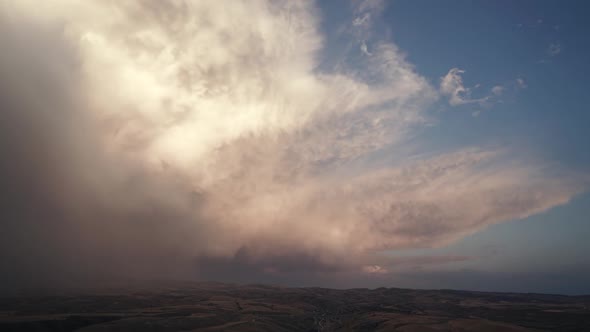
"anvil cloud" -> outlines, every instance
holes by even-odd
[[[442,96],[427,79],[418,74],[393,42],[374,38],[368,31],[381,6],[362,3],[355,8],[347,30],[358,65],[345,61],[320,71],[320,59],[327,36],[320,30],[321,14],[312,2],[276,1],[18,1],[4,1],[0,6],[0,69],[2,178],[2,263],[9,283],[40,282],[31,276],[42,272],[47,282],[55,282],[70,274],[78,277],[122,275],[151,277],[199,275],[200,262],[210,260],[243,260],[262,271],[278,272],[301,263],[301,268],[386,272],[375,253],[381,250],[441,246],[495,223],[522,218],[564,203],[583,189],[572,174],[544,167],[541,162],[515,157],[515,150],[467,145],[454,151],[423,151],[420,144],[406,145],[416,132],[437,122],[429,107]]]

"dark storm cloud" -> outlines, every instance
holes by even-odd
[[[181,244],[197,240],[197,233],[182,225],[183,215],[176,206],[171,206],[155,194],[145,194],[155,189],[148,173],[126,160],[105,154],[90,118],[83,111],[84,106],[79,97],[83,92],[77,50],[61,38],[62,32],[58,26],[49,31],[43,27],[10,18],[0,20],[0,44],[3,50],[0,62],[0,218],[2,229],[0,233],[0,261],[2,273],[2,289],[9,289],[18,285],[48,286],[57,284],[61,285],[112,276],[134,276],[146,273],[157,277],[176,273],[177,263],[187,258]],[[176,220],[175,227],[167,227],[165,220]],[[187,204],[192,196],[187,194]]]

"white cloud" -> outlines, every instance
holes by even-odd
[[[361,16],[357,17],[353,20],[353,26],[368,26],[371,18],[371,15],[368,11]]]
[[[368,50],[367,44],[364,42],[363,42],[360,47],[361,50],[363,54],[368,55],[366,56],[370,56],[372,55]]]
[[[380,12],[384,9],[386,4],[384,0],[362,0],[358,2],[357,7],[356,7],[358,12]]]
[[[377,265],[366,265],[368,266],[363,266],[362,271],[369,274],[385,274],[389,272],[387,269],[381,266]]]
[[[368,43],[374,40],[374,25],[375,21],[381,14],[385,7],[385,2],[381,0],[364,0],[354,4],[353,12],[354,18],[352,24],[349,28],[349,32],[353,38],[351,42],[353,44],[357,44],[363,54],[369,56],[373,54],[369,50]]]
[[[491,88],[490,93],[478,98],[472,98],[472,92],[481,87],[481,84],[477,84],[472,87],[467,87],[464,85],[462,75],[466,72],[458,68],[452,68],[441,80],[439,92],[442,96],[448,97],[448,101],[451,106],[457,106],[469,104],[477,104],[481,107],[487,108],[493,103],[499,101],[499,97],[505,92],[505,85],[496,85]],[[479,110],[472,113],[473,116],[477,116],[482,111]]]
[[[318,59],[323,46],[317,9],[309,2],[226,1],[163,2],[159,1],[93,2],[53,1],[49,3],[25,0],[13,3],[23,17],[41,26],[55,24],[63,26],[61,38],[76,51],[78,70],[67,69],[67,75],[76,76],[76,84],[66,85],[82,100],[76,111],[87,116],[97,136],[90,139],[75,126],[64,129],[83,141],[85,150],[105,153],[102,163],[88,163],[87,152],[67,155],[84,169],[84,183],[103,210],[118,211],[116,220],[124,224],[153,213],[155,205],[165,210],[154,222],[179,231],[167,244],[193,256],[233,256],[246,247],[256,256],[304,253],[324,262],[360,260],[365,253],[377,250],[443,245],[494,223],[526,217],[566,202],[582,188],[567,176],[548,176],[537,162],[508,163],[509,155],[485,148],[467,148],[401,162],[386,167],[372,160],[374,153],[386,149],[394,154],[415,129],[428,122],[427,108],[439,97],[436,89],[417,73],[395,44],[385,41],[374,41],[365,65],[331,72],[318,72]],[[471,89],[464,87],[460,69],[454,68],[441,80],[440,91],[453,106],[486,101],[488,97],[471,99]],[[366,0],[359,7],[360,12],[381,10],[383,2]],[[364,26],[372,16],[361,16],[354,26]],[[142,182],[136,189],[126,189],[128,183]],[[362,159],[367,165],[360,168],[351,165]],[[380,273],[380,265],[364,272]],[[370,34],[365,28],[357,36]]]
[[[452,106],[456,106],[473,103],[484,103],[489,97],[485,97],[476,99],[471,98],[471,89],[464,86],[462,77],[461,75],[466,71],[456,68],[452,68],[445,76],[441,78],[440,89],[440,93],[445,96],[449,96],[449,104]]]
[[[492,94],[499,96],[503,94],[505,88],[503,86],[497,85],[498,86],[494,86],[491,90]]]

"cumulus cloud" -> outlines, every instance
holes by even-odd
[[[528,216],[564,203],[584,187],[572,174],[549,174],[540,164],[514,159],[508,151],[469,147],[432,156],[407,159],[388,166],[378,161],[374,155],[402,147],[407,138],[429,121],[428,107],[438,98],[437,90],[415,71],[394,43],[384,41],[374,42],[369,59],[363,65],[326,72],[317,69],[324,38],[319,31],[319,13],[312,3],[284,1],[180,2],[142,1],[54,1],[50,3],[22,0],[0,4],[0,42],[4,51],[0,60],[2,116],[0,148],[10,162],[1,166],[3,230],[0,243],[5,286],[16,283],[63,282],[70,278],[109,277],[115,273],[141,277],[207,275],[213,265],[233,276],[231,267],[255,266],[261,273],[311,269],[319,271],[362,270],[374,258],[371,253],[379,250],[443,245],[494,223]],[[461,70],[454,68],[442,81],[440,90],[455,105],[473,102],[461,79]],[[362,2],[363,10],[376,10],[382,2]]]

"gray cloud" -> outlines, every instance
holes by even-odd
[[[441,246],[493,223],[522,218],[564,203],[585,187],[573,174],[550,174],[542,165],[514,158],[510,152],[475,147],[410,159],[393,156],[397,164],[384,166],[375,155],[398,149],[418,129],[431,121],[427,109],[438,96],[436,89],[414,71],[394,43],[374,42],[370,57],[363,66],[331,72],[317,71],[317,56],[323,44],[318,25],[317,9],[310,3],[234,1],[231,6],[214,2],[183,2],[177,5],[158,1],[55,3],[21,1],[0,5],[0,43],[5,51],[0,61],[2,183],[1,217],[4,229],[1,239],[3,286],[68,284],[74,280],[119,277],[232,278],[237,270],[263,280],[320,280],[328,274],[375,272],[362,268],[382,264],[374,253],[386,249]]]

